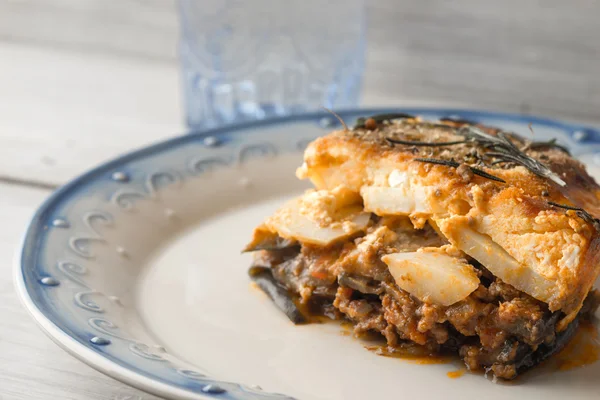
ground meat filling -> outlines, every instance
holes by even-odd
[[[409,238],[402,234],[408,230],[415,231],[401,222],[382,220],[370,230],[381,230],[376,240],[364,246],[368,251],[357,252],[366,238],[359,238],[327,248],[306,246],[274,250],[263,250],[258,253],[254,264],[270,267],[274,278],[298,298],[300,303],[313,305],[310,310],[336,319],[345,318],[353,322],[356,335],[374,332],[381,334],[392,348],[408,341],[424,346],[431,352],[458,352],[469,369],[492,371],[498,378],[513,379],[521,372],[535,365],[558,350],[567,342],[577,325],[578,318],[563,332],[556,334],[556,324],[562,315],[550,312],[547,305],[497,279],[480,265],[471,261],[480,273],[481,284],[473,293],[463,300],[446,307],[422,302],[398,287],[380,258],[390,248],[385,239],[394,236],[394,250],[413,251],[417,248],[445,244],[429,226]],[[591,291],[579,316],[584,319],[593,313],[599,304],[598,293]],[[388,230],[395,234],[390,236]]]

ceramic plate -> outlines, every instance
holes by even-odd
[[[359,340],[341,334],[339,323],[293,326],[249,280],[247,272],[251,256],[239,253],[250,237],[251,230],[288,197],[298,194],[308,185],[295,179],[295,168],[301,164],[302,152],[308,142],[339,124],[324,113],[231,127],[179,137],[130,154],[103,165],[61,188],[38,210],[26,234],[16,265],[16,280],[19,293],[30,312],[50,337],[67,351],[93,367],[128,384],[164,397],[191,399],[282,399],[333,400],[405,398],[430,399],[464,397],[466,393],[489,399],[537,398],[556,399],[597,397],[600,392],[600,364],[563,372],[536,371],[511,384],[493,384],[481,375],[467,374],[459,379],[449,379],[446,373],[457,368],[454,364],[419,365],[402,360],[378,356],[366,350]],[[470,111],[413,109],[402,111],[432,119],[453,116],[496,126],[528,135],[531,122],[537,140],[555,137],[593,165],[594,152],[600,152],[600,131],[544,119]],[[360,110],[339,113],[350,124],[358,117],[391,110]]]

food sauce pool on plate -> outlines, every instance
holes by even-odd
[[[553,372],[560,371],[565,371],[590,365],[600,360],[600,335],[596,324],[588,321],[582,321],[574,337],[563,350],[544,362],[545,367]],[[397,347],[390,347],[385,344],[371,345],[364,346],[366,349],[378,355],[402,359],[412,363],[424,365],[431,364],[449,364],[454,363],[459,359],[454,355],[446,355],[432,354],[422,347],[411,343]],[[447,377],[451,379],[456,379],[462,377],[469,371],[462,365],[457,369],[446,373]],[[350,335],[351,323],[343,323],[342,335]]]
[[[353,334],[353,325],[351,322],[347,321],[343,321],[340,325],[341,329],[340,334],[343,336],[352,336]]]
[[[553,367],[560,371],[565,371],[586,366],[594,363],[600,360],[600,337],[598,332],[598,328],[594,323],[586,321],[582,321],[575,335],[565,348],[551,359],[551,363]]]
[[[447,372],[447,377],[451,379],[456,379],[461,377],[467,372],[466,368],[462,368],[457,370]]]
[[[450,356],[435,354],[433,354],[421,346],[409,343],[405,345],[394,347],[383,345],[365,346],[366,349],[378,355],[395,358],[402,359],[416,364],[420,364],[424,365],[429,364],[446,364],[456,360],[456,356]]]

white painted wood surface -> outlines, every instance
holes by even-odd
[[[52,188],[105,160],[138,147],[183,132],[176,47],[178,27],[174,0],[0,0],[0,222],[0,400],[13,399],[133,400],[156,399],[99,374],[66,354],[40,332],[17,301],[12,285],[11,260],[28,219]],[[364,90],[365,105],[441,105],[471,107],[556,116],[600,123],[600,23],[600,3],[589,0],[508,0],[500,2],[469,0],[454,2],[439,0],[416,1],[377,0],[369,3],[367,69]]]

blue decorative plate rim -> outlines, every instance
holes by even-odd
[[[113,174],[123,165],[142,160],[194,143],[203,143],[208,152],[213,145],[233,152],[238,135],[258,132],[263,128],[300,122],[320,124],[324,128],[332,128],[340,124],[326,111],[225,126],[205,131],[175,137],[124,155],[103,164],[85,173],[58,189],[42,204],[31,220],[15,258],[15,285],[22,302],[40,326],[53,341],[73,355],[99,371],[140,389],[163,396],[196,399],[237,399],[290,398],[283,395],[274,395],[249,389],[245,387],[231,383],[224,384],[205,376],[197,378],[191,370],[189,375],[181,374],[184,378],[189,378],[189,382],[182,384],[131,366],[103,351],[102,347],[111,342],[96,336],[88,340],[81,341],[81,334],[76,333],[67,326],[58,324],[49,311],[50,305],[44,303],[45,298],[40,292],[45,288],[57,286],[60,282],[46,273],[39,260],[49,227],[68,228],[68,221],[54,216],[54,211],[80,188],[101,185],[110,176],[113,181],[127,181],[129,176]],[[574,142],[586,145],[600,144],[600,131],[588,126],[563,122],[549,118],[462,109],[418,108],[395,107],[346,110],[338,112],[339,116],[350,125],[356,117],[399,111],[416,115],[458,118],[468,120],[492,119],[515,123],[539,125],[563,131]]]

